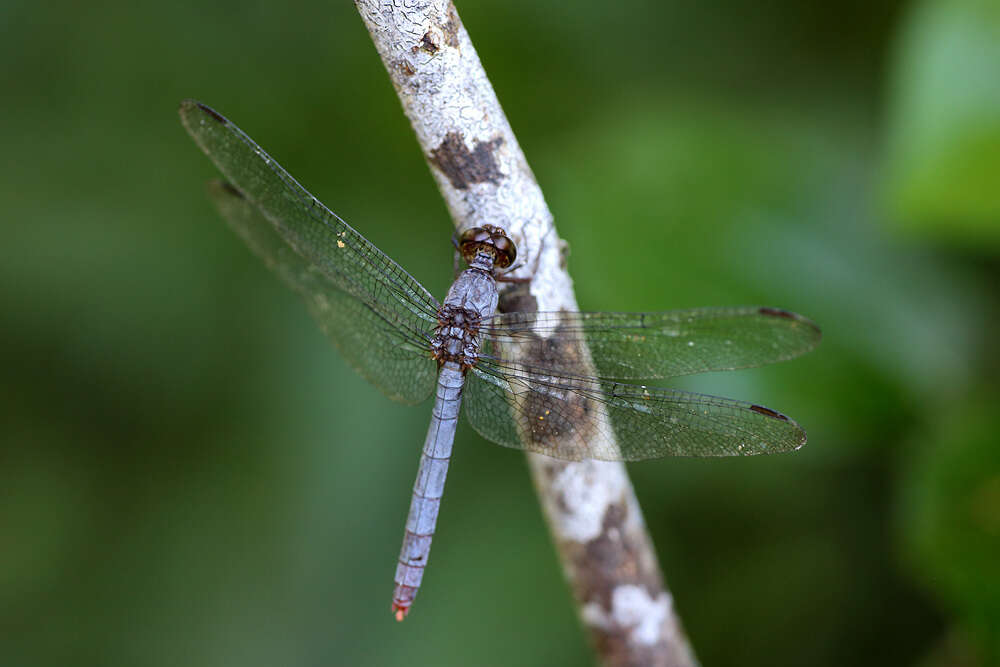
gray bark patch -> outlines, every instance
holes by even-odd
[[[449,2],[448,11],[448,20],[443,27],[443,31],[446,45],[457,48],[459,44],[458,35],[459,29],[461,25],[460,20],[453,4]]]
[[[544,379],[525,398],[525,413],[530,416],[528,435],[536,445],[542,445],[564,453],[580,450],[580,445],[589,442],[597,435],[593,401],[583,392],[571,391],[560,383],[569,381],[554,379]],[[549,369],[562,369],[571,374],[587,376],[587,365],[578,341],[564,341],[565,330],[560,326],[549,338],[542,338],[534,334],[526,335],[521,345],[519,358],[530,368]],[[543,453],[546,449],[534,449]]]
[[[533,313],[538,311],[538,303],[534,296],[531,294],[529,284],[525,283],[504,290],[500,295],[500,299],[498,310],[505,313],[518,312]]]
[[[501,136],[486,142],[477,142],[471,152],[467,147],[461,133],[449,132],[437,148],[432,149],[430,160],[449,180],[456,189],[467,189],[471,184],[488,182],[496,185],[502,177],[494,152],[503,142]]]

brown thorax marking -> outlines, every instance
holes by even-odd
[[[441,365],[449,361],[457,363],[463,372],[476,363],[478,359],[479,341],[478,334],[482,318],[477,313],[468,309],[445,304],[441,306],[438,312],[438,325],[431,342],[432,357]]]

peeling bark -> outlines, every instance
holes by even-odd
[[[532,280],[502,297],[501,310],[577,310],[570,277],[564,268],[564,245],[555,232],[553,218],[453,4],[445,0],[356,0],[356,5],[383,62],[458,230],[491,223],[504,227],[518,248],[520,265],[510,276]],[[604,665],[696,665],[662,575],[624,464],[592,461],[573,463],[528,453],[529,466],[581,618]],[[560,351],[587,359],[587,349]],[[602,419],[599,411],[581,418]]]

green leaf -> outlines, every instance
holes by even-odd
[[[1000,643],[993,629],[1000,620],[1000,511],[1000,449],[997,445],[995,407],[1000,395],[983,390],[984,397],[948,414],[936,414],[937,427],[930,432],[928,442],[921,448],[913,448],[910,464],[904,469],[899,503],[902,535],[902,554],[919,578],[946,606],[954,611],[981,652],[1000,659]]]
[[[942,237],[968,241],[989,238],[1000,242],[1000,7],[984,0],[928,0],[916,6],[903,27],[890,76],[887,170],[884,195],[890,214],[903,228]]]

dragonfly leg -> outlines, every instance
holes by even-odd
[[[462,269],[461,264],[462,259],[460,250],[460,246],[457,234],[453,234],[451,238],[452,244],[454,246],[453,265],[453,279],[457,279]]]

